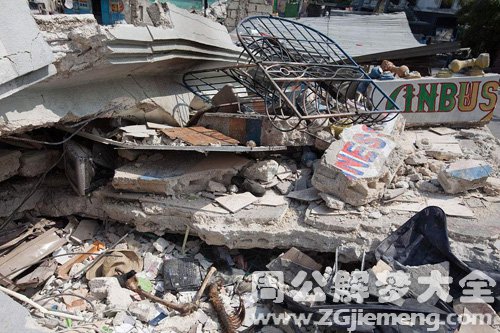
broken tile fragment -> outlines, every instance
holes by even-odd
[[[306,202],[318,200],[321,198],[317,189],[313,188],[309,188],[307,189],[295,191],[290,192],[287,196],[289,198],[301,201],[306,201]]]
[[[243,192],[245,193],[235,194],[219,197],[215,199],[220,205],[232,213],[235,213],[253,203],[259,199],[249,192]]]
[[[243,176],[249,179],[254,180],[260,181],[267,182],[271,181],[277,174],[279,165],[277,161],[271,160],[265,160],[263,161],[259,161],[252,164],[247,167],[243,172]]]
[[[345,203],[334,196],[326,193],[319,193],[320,196],[324,201],[327,207],[328,207],[335,210],[341,210],[344,208],[345,204]]]

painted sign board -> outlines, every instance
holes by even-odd
[[[457,76],[446,78],[425,77],[411,80],[405,79],[399,79],[384,81],[376,81],[380,88],[393,99],[401,110],[408,126],[439,124],[457,125],[462,124],[484,124],[491,120],[495,111],[499,106],[499,74],[487,74],[483,76]],[[382,99],[382,94],[375,90],[372,97],[375,105]],[[395,109],[391,102],[384,102],[381,106],[388,110]]]
[[[343,144],[338,146],[339,150],[334,164],[337,169],[341,170],[348,179],[373,178],[380,177],[384,168],[385,162],[396,146],[396,144],[391,137],[382,131],[375,130],[365,125],[357,125],[345,129],[342,133],[342,138]]]

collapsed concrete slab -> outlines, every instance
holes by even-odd
[[[410,212],[391,211],[377,219],[366,218],[367,212],[331,210],[324,206],[307,208],[307,204],[297,205],[263,206],[256,202],[234,213],[229,212],[215,203],[212,199],[192,194],[186,195],[170,196],[147,193],[127,193],[115,190],[110,185],[99,189],[86,196],[77,196],[63,175],[49,175],[45,182],[19,210],[19,214],[30,212],[33,216],[60,217],[75,215],[99,220],[116,221],[134,226],[138,232],[153,232],[160,236],[167,232],[183,234],[189,225],[192,235],[198,236],[210,245],[223,245],[232,248],[246,249],[251,248],[289,248],[293,246],[302,249],[323,252],[332,252],[339,248],[341,262],[359,260],[363,251],[373,251],[390,231],[407,221],[414,214]],[[496,218],[500,212],[500,202],[491,202],[486,210],[479,210],[478,214],[485,217],[474,222],[474,228],[470,228],[471,219],[448,217],[448,228],[454,253],[463,260],[468,262],[473,261],[476,267],[490,267],[492,262],[500,269],[500,253],[493,251],[476,251],[478,244],[488,244],[496,241],[500,235],[500,231]],[[33,188],[37,178],[15,179],[0,183],[0,217],[8,216],[20,204],[22,200]]]
[[[236,62],[242,49],[234,45],[225,27],[210,20],[169,5],[169,15],[174,27],[135,26],[123,24],[112,26],[100,26],[92,15],[53,15],[35,16],[40,30],[35,35],[43,42],[47,41],[52,49],[47,46],[51,61],[57,70],[57,74],[48,79],[5,98],[0,105],[0,135],[24,132],[34,128],[50,126],[58,122],[68,122],[95,115],[120,116],[143,122],[148,121],[182,127],[188,121],[189,103],[193,97],[192,93],[182,85],[182,75],[187,69],[200,64],[200,59],[205,64],[212,62]]]
[[[2,4],[2,10],[0,13],[0,98],[6,97],[48,77],[55,74],[55,69],[51,64],[54,58],[51,49],[41,34],[31,14],[27,4],[13,1],[8,1]],[[22,31],[22,37],[19,35]]]
[[[312,183],[319,191],[333,195],[350,204],[356,206],[364,205],[381,197],[385,188],[392,180],[397,170],[403,162],[403,155],[396,141],[396,137],[370,128],[365,125],[356,125],[343,131],[341,140],[334,142],[325,152],[312,178]]]
[[[191,193],[202,191],[207,189],[209,181],[215,181],[225,185],[230,185],[231,178],[237,174],[250,160],[236,155],[217,153],[210,154],[206,157],[201,157],[201,155],[195,153],[193,154],[157,154],[143,160],[125,165],[116,169],[112,184],[115,189],[136,192],[145,192],[165,194],[169,195]]]
[[[459,160],[453,163],[452,163],[438,174],[438,180],[446,193],[454,194],[481,187],[485,185],[487,179],[493,172],[492,166],[487,162],[479,160]]]

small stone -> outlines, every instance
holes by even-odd
[[[277,174],[279,165],[277,161],[271,160],[262,161],[256,162],[251,165],[244,170],[243,175],[245,177],[252,180],[258,180],[262,181],[267,182],[271,181]]]
[[[213,181],[209,181],[207,187],[207,191],[212,192],[214,192],[225,193],[227,190],[224,184],[217,182]]]
[[[483,187],[486,183],[487,178],[492,174],[493,170],[490,164],[484,161],[478,160],[459,160],[453,163],[452,163],[438,174],[438,180],[446,193],[454,194],[481,187]]]
[[[409,165],[414,165],[412,166],[418,165],[422,165],[426,163],[427,163],[428,159],[426,156],[414,154],[405,159],[405,163]]]
[[[119,326],[125,322],[127,318],[128,317],[129,317],[125,311],[119,311],[114,317],[112,322],[115,327]],[[134,321],[135,323],[135,320]]]
[[[496,240],[493,244],[494,248],[498,251],[500,251],[500,240]]]
[[[239,191],[238,187],[236,185],[232,184],[228,186],[228,192],[231,193],[238,193]]]
[[[384,192],[383,199],[386,200],[391,200],[405,193],[407,189],[403,188],[398,188],[396,189],[388,189]]]
[[[437,173],[441,171],[445,166],[445,163],[441,161],[435,160],[429,160],[429,168],[432,172]]]
[[[409,187],[409,186],[408,182],[404,181],[399,181],[395,183],[395,187],[397,188],[401,188],[408,189]]]
[[[378,219],[382,217],[382,213],[379,211],[373,211],[368,214],[368,217],[374,219]]]
[[[365,207],[363,206],[360,206],[356,207],[356,210],[359,212],[364,212],[365,211]]]
[[[500,178],[489,177],[486,181],[485,185],[483,188],[483,190],[487,195],[494,196],[500,195]]]
[[[255,181],[249,180],[250,179],[245,179],[242,185],[242,189],[251,193],[257,197],[261,197],[265,195],[267,189],[260,184]]]
[[[107,307],[107,311],[115,312],[120,311],[126,311],[130,305],[133,301],[131,295],[132,297],[133,292],[127,289],[119,287],[113,287],[108,290],[108,294],[106,300]]]
[[[382,215],[389,215],[391,211],[391,209],[387,207],[380,207],[380,211]]]
[[[441,192],[440,188],[436,186],[429,181],[426,181],[422,180],[416,183],[416,188],[421,191],[425,192],[436,193]]]
[[[170,242],[161,237],[160,236],[153,244],[153,246],[158,252],[163,253],[167,247],[171,244]]]
[[[71,277],[73,277],[81,272],[85,268],[85,264],[81,263],[75,263],[71,268],[68,274]]]
[[[335,141],[335,137],[330,131],[322,130],[315,133],[315,148],[321,151],[325,151],[330,146],[333,141]]]
[[[131,303],[128,309],[131,315],[135,316],[139,320],[143,322],[148,322],[156,317],[160,313],[155,306],[151,301],[147,300],[142,301],[136,302]]]
[[[91,279],[88,284],[90,292],[94,299],[101,300],[107,297],[109,290],[113,288],[121,288],[118,280],[114,277],[96,277],[98,278]]]
[[[334,196],[326,193],[319,193],[320,197],[325,201],[326,206],[332,209],[338,210],[342,210],[344,208],[345,204],[345,203]]]
[[[279,194],[286,195],[292,191],[293,187],[293,186],[292,182],[288,181],[283,181],[279,183],[274,187],[278,190]]]
[[[431,177],[436,175],[435,173],[428,169],[424,167],[422,167],[418,169],[418,172],[423,176],[431,176]]]
[[[417,182],[421,180],[422,180],[422,175],[417,173],[418,174],[413,174],[409,176],[409,180],[413,182]]]

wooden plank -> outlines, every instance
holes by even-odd
[[[224,145],[238,145],[240,142],[217,131],[197,126],[198,127],[177,128],[173,128],[163,129],[160,131],[171,139],[179,139],[191,145],[205,146],[217,144]]]

